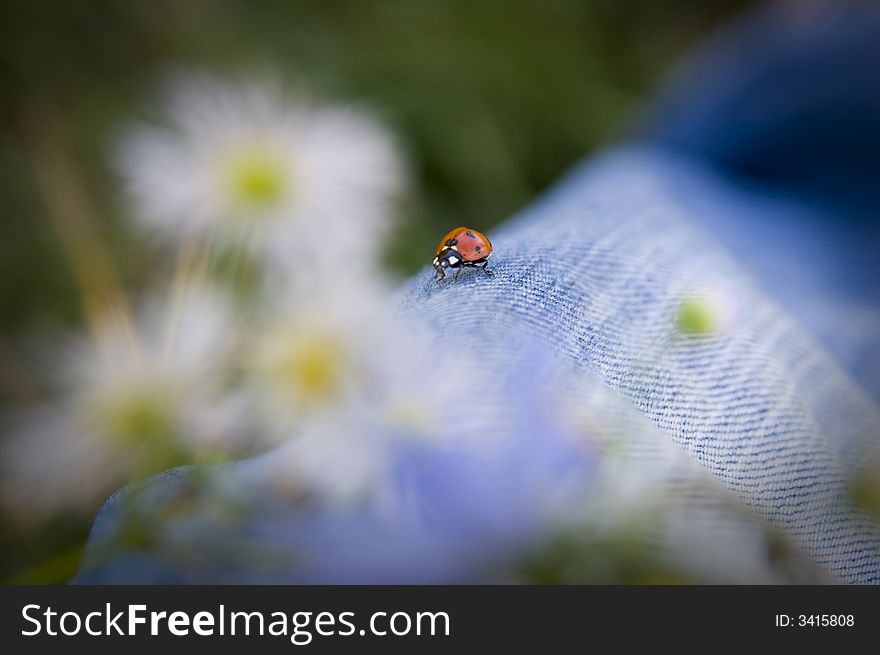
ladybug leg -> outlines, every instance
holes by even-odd
[[[491,277],[494,276],[494,272],[492,270],[488,269],[488,261],[485,261],[482,267],[483,272],[487,275]]]
[[[453,280],[457,280],[463,269],[463,266],[459,266],[456,270],[456,272],[454,276],[453,275]]]

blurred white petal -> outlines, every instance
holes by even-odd
[[[245,413],[238,401],[221,386],[238,338],[232,311],[221,295],[207,287],[191,286],[145,303],[133,324],[112,315],[99,325],[93,338],[80,337],[72,347],[56,355],[61,360],[50,372],[58,386],[52,408],[20,413],[14,420],[16,428],[6,441],[3,456],[5,504],[15,506],[23,502],[37,515],[49,515],[63,506],[87,506],[122,483],[153,473],[183,457],[214,457],[237,451],[252,438],[244,427]]]
[[[373,121],[354,110],[311,105],[284,92],[278,81],[263,79],[236,84],[198,75],[178,77],[165,107],[170,128],[134,127],[119,148],[118,164],[134,203],[135,214],[143,226],[174,244],[187,235],[216,236],[228,245],[246,248],[275,270],[296,280],[297,274],[313,266],[358,269],[360,262],[375,260],[392,223],[394,199],[402,187],[402,166],[389,135]]]

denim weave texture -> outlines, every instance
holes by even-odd
[[[821,567],[851,584],[880,582],[880,528],[850,501],[847,480],[877,458],[880,414],[869,393],[828,353],[828,349],[769,298],[702,225],[701,217],[692,211],[689,194],[725,194],[724,182],[700,164],[648,149],[632,148],[612,152],[576,170],[560,187],[493,236],[492,279],[473,271],[451,284],[436,284],[426,274],[411,282],[405,309],[443,328],[443,339],[477,341],[482,356],[502,361],[509,356],[510,335],[524,331],[535,335],[587,374],[595,374],[648,418],[670,441],[696,461],[747,508],[787,534]],[[721,289],[733,306],[731,323],[718,335],[696,337],[675,333],[674,322],[679,299],[703,288]],[[653,464],[634,453],[629,465],[644,471]],[[741,202],[741,211],[761,211],[760,203]],[[701,521],[697,512],[689,520]]]

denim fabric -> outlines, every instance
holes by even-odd
[[[774,3],[734,22],[697,52],[678,71],[659,99],[648,106],[641,118],[640,137],[660,148],[709,165],[726,181],[710,190],[679,188],[702,223],[728,248],[742,267],[760,279],[764,289],[813,334],[861,381],[875,398],[880,400],[880,265],[875,252],[880,239],[880,187],[876,182],[880,164],[880,5],[870,0],[842,0],[829,3]]]
[[[494,278],[470,274],[449,285],[435,284],[427,273],[412,282],[405,306],[412,312],[443,328],[443,339],[466,339],[480,343],[485,356],[504,360],[510,333],[531,330],[584,370],[598,372],[607,385],[617,389],[746,505],[786,532],[823,567],[850,582],[880,582],[880,528],[850,504],[846,477],[877,457],[880,414],[873,400],[822,347],[764,294],[700,225],[701,217],[689,209],[687,198],[673,192],[686,176],[689,189],[702,189],[713,181],[712,174],[699,165],[656,152],[635,149],[612,153],[579,169],[555,191],[495,235]],[[724,289],[740,308],[724,336],[700,340],[674,336],[672,328],[677,300],[690,291],[707,287]]]
[[[667,159],[672,162],[693,161],[692,166],[665,166],[666,186],[687,208],[696,223],[722,245],[741,269],[757,282],[762,290],[819,342],[876,400],[880,400],[880,268],[875,254],[876,244],[880,242],[880,226],[852,225],[842,210],[830,215],[828,209],[812,206],[779,190],[734,178],[715,162],[704,162],[699,159],[687,160],[663,147]]]
[[[832,2],[773,2],[733,22],[680,67],[660,98],[645,108],[641,133],[647,139],[691,157],[700,158],[723,168],[725,173],[785,191],[805,204],[824,205],[827,218],[840,229],[858,229],[868,223],[877,228],[880,209],[880,187],[876,182],[880,161],[880,4],[872,0],[836,0]]]

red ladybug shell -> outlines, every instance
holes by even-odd
[[[492,246],[488,238],[482,233],[471,228],[459,227],[452,230],[444,236],[435,252],[435,256],[439,254],[448,246],[457,251],[461,257],[463,261],[477,261],[488,257],[492,250]]]

